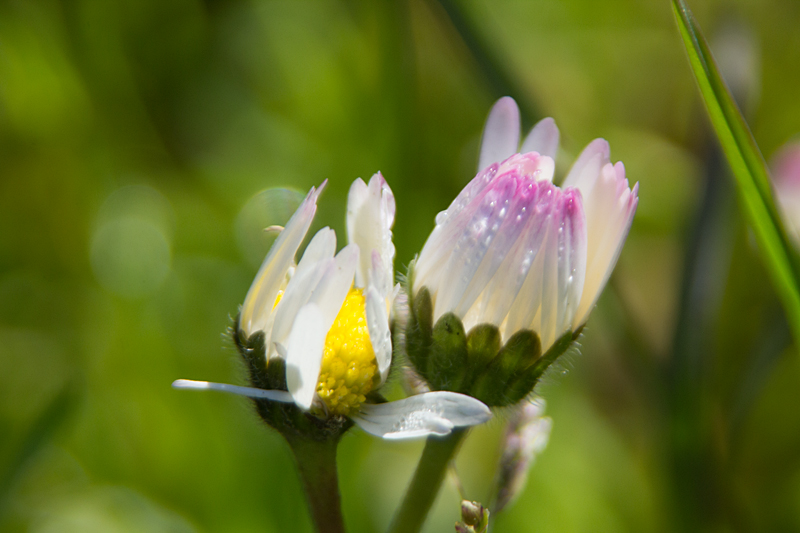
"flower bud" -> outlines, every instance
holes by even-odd
[[[537,454],[541,453],[547,445],[552,424],[551,419],[543,416],[545,405],[544,399],[537,398],[528,402],[523,403],[509,422],[504,435],[502,446],[502,452],[497,475],[497,496],[493,507],[495,514],[499,512],[516,498],[524,487],[527,480],[528,472]]]
[[[462,500],[461,505],[461,515],[464,523],[471,526],[475,526],[486,520],[487,510],[478,502],[466,500]]]
[[[573,344],[610,275],[626,237],[637,205],[637,186],[629,188],[622,163],[611,164],[608,145],[602,138],[594,141],[583,151],[560,188],[552,183],[559,132],[551,118],[538,123],[525,141],[519,154],[519,112],[513,100],[504,97],[495,105],[488,119],[481,152],[481,171],[436,219],[436,225],[415,262],[409,268],[407,289],[411,313],[406,332],[408,358],[431,388],[465,392],[494,407],[516,403],[529,394],[545,370]],[[461,334],[466,331],[466,355]]]
[[[482,533],[487,532],[489,520],[489,510],[477,501],[462,500],[461,505],[461,522],[456,523],[455,528],[456,532],[461,533]]]

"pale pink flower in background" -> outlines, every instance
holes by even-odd
[[[788,234],[793,238],[796,245],[800,246],[800,141],[784,145],[773,158],[772,165],[773,182],[775,189],[777,202],[781,211]]]
[[[502,454],[500,459],[497,477],[497,492],[493,512],[497,513],[516,499],[525,487],[529,471],[537,455],[544,451],[548,443],[553,421],[544,415],[546,402],[541,398],[535,397],[521,404],[513,414],[506,428],[501,445]]]
[[[627,236],[638,201],[638,184],[630,189],[622,162],[611,163],[608,143],[602,139],[593,140],[580,155],[560,187],[553,184],[554,162],[559,142],[559,131],[551,117],[540,121],[520,145],[520,114],[514,99],[504,97],[496,103],[489,115],[483,135],[478,174],[462,191],[446,210],[436,216],[436,225],[414,266],[413,295],[425,286],[430,292],[434,308],[434,320],[451,311],[462,320],[467,331],[477,324],[488,323],[498,326],[504,341],[520,329],[531,329],[539,334],[543,352],[566,332],[576,330],[585,323],[615,265]]]

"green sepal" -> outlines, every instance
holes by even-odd
[[[512,335],[503,348],[503,353],[507,354],[514,366],[513,371],[515,375],[525,370],[535,363],[540,360],[542,354],[541,349],[541,341],[537,333],[531,330],[521,330]]]
[[[568,332],[563,335],[548,349],[546,353],[533,364],[516,376],[509,385],[507,389],[507,397],[510,403],[515,403],[525,398],[534,388],[544,373],[550,366],[554,362],[571,347],[580,335],[582,327],[574,332]]]
[[[543,356],[540,339],[537,333],[531,330],[517,331],[502,347],[499,329],[491,324],[478,324],[465,335],[462,321],[453,313],[444,314],[433,326],[433,307],[431,295],[426,287],[422,287],[415,296],[410,297],[409,318],[405,330],[405,348],[410,361],[432,390],[445,390],[467,394],[476,398],[491,407],[507,406],[519,402],[530,393],[548,367],[570,347],[580,334],[581,329],[562,335]],[[406,281],[409,296],[413,285],[413,263]]]
[[[458,390],[466,373],[467,361],[467,336],[461,321],[454,313],[447,313],[438,320],[432,331],[432,341],[427,359],[427,374],[429,383],[434,390]]]
[[[413,299],[410,306],[409,320],[406,329],[406,350],[409,360],[425,379],[429,380],[427,360],[431,347],[433,331],[433,307],[431,297],[427,288],[423,287]]]
[[[468,360],[469,371],[471,376],[476,376],[484,370],[499,353],[501,346],[501,336],[498,328],[491,324],[481,324],[472,328],[468,334],[467,338]]]
[[[541,357],[541,345],[538,335],[530,330],[521,330],[513,335],[503,347],[482,374],[478,377],[473,388],[474,396],[489,406],[503,406],[515,403],[522,398],[509,397],[509,385],[515,381],[522,372]]]

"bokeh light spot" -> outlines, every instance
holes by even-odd
[[[303,200],[304,194],[297,190],[285,188],[270,188],[258,192],[245,203],[236,219],[235,226],[235,231],[237,243],[244,258],[256,269],[260,265],[278,234],[265,231],[268,227],[276,225],[282,226],[286,224]]]
[[[93,236],[91,251],[91,262],[94,273],[101,285],[108,290],[123,297],[138,298],[152,294],[164,281],[169,271],[171,258],[170,246],[163,232],[150,222],[134,218],[121,218],[102,225]]]

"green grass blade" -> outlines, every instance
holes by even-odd
[[[753,229],[773,284],[782,302],[796,342],[800,345],[800,263],[785,230],[773,196],[769,172],[759,149],[744,119],[721,76],[705,39],[693,16],[683,0],[673,0],[673,7],[690,63],[714,129],[734,175],[748,222]]]

